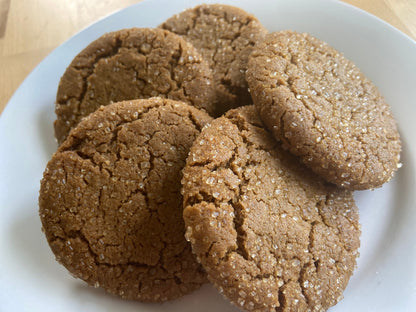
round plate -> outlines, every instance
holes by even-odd
[[[0,311],[154,311],[239,311],[220,296],[212,286],[206,285],[194,293],[175,301],[162,304],[144,304],[139,302],[125,301],[88,286],[83,282],[70,276],[64,268],[55,261],[42,233],[38,212],[38,198],[39,182],[47,162],[57,147],[53,136],[54,102],[59,79],[75,55],[94,39],[109,31],[133,27],[155,27],[173,14],[196,5],[201,1],[189,1],[153,0],[139,3],[101,20],[78,34],[52,52],[26,79],[11,99],[0,118],[0,208]],[[416,43],[408,37],[374,16],[341,2],[318,0],[282,0],[278,1],[258,0],[241,1],[222,1],[240,7],[254,14],[271,31],[290,29],[301,32],[307,32],[327,42],[357,64],[366,75],[376,84],[391,106],[398,123],[403,145],[402,160],[403,166],[391,182],[376,190],[357,192],[356,197],[361,216],[362,238],[358,266],[344,294],[344,299],[330,311],[412,311],[416,305],[416,168],[415,122],[416,112]]]

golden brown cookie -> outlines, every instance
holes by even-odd
[[[123,298],[159,302],[177,298],[198,288],[206,281],[205,272],[196,261],[184,236],[185,229],[182,216],[181,173],[190,147],[203,126],[212,119],[206,113],[185,103],[161,98],[116,103],[99,109],[81,121],[62,144],[47,165],[41,185],[39,201],[39,211],[46,238],[57,260],[67,268],[72,275],[85,281],[90,285],[100,287]]]
[[[243,10],[239,8],[227,5],[213,4],[204,4],[184,11],[170,18],[164,23],[160,27],[171,31],[182,36],[192,43],[209,63],[214,72],[214,77],[216,82],[219,100],[218,115],[220,115],[229,109],[252,103],[245,77],[248,57],[257,41],[263,39],[267,31],[256,18]]]
[[[194,252],[206,271],[209,279],[223,295],[236,305],[248,311],[323,311],[339,302],[355,267],[360,233],[358,211],[350,191],[327,184],[307,168],[300,164],[294,156],[284,151],[271,135],[264,129],[254,106],[246,106],[229,111],[225,116],[215,120],[201,132],[191,148],[183,174],[184,217],[186,228],[186,237],[191,243]]]
[[[258,44],[250,58],[246,75],[254,102],[264,123],[283,144],[287,148],[296,155],[309,167],[328,181],[352,190],[368,189],[378,187],[391,179],[399,164],[401,145],[399,134],[389,106],[376,88],[351,61],[347,60],[343,55],[324,42],[307,34],[301,34],[290,31],[283,31],[268,35],[264,41]]]
[[[120,101],[158,96],[183,101],[205,110],[212,115],[215,110],[216,98],[212,72],[207,64],[193,46],[177,35],[161,29],[133,28],[118,31],[106,34],[94,41],[76,56],[65,72],[61,79],[57,93],[56,108],[55,135],[59,143],[65,139],[69,132],[80,120],[101,106]]]

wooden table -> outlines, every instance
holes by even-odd
[[[10,0],[0,0],[0,113],[2,112],[9,99],[24,79],[39,62],[60,44],[85,27],[99,19],[115,11],[142,0]],[[416,0],[344,0],[346,2],[363,9],[381,18],[416,40]]]

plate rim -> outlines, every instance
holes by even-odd
[[[137,3],[123,9],[117,11],[103,18],[81,30],[72,36],[48,54],[31,72],[24,80],[17,89],[9,100],[0,116],[0,130],[7,121],[4,120],[14,113],[15,107],[11,108],[13,104],[20,95],[28,83],[40,68],[45,66],[50,58],[55,56],[63,48],[71,43],[73,39],[80,36],[87,31],[92,31],[97,24],[114,17],[125,11],[130,10],[134,7],[140,7],[144,4],[148,5],[151,3],[153,7],[157,3],[163,3],[170,2],[167,0],[144,0],[144,1]],[[406,38],[413,46],[416,53],[416,41],[387,22],[359,8],[344,2],[334,0],[330,0],[329,2],[335,5],[340,5],[359,12],[379,23],[381,23],[391,31],[402,38]],[[414,174],[416,172],[414,165],[416,158],[414,145],[411,145],[406,133],[406,141],[410,159],[413,167],[411,170]],[[303,3],[308,2],[305,0],[290,1],[295,3]],[[194,1],[191,3],[214,2],[218,2],[216,1]],[[416,304],[416,290],[412,303]],[[319,0],[315,2],[326,3],[329,1]],[[226,2],[232,2],[237,4],[240,2],[234,1],[223,1]],[[2,141],[2,135],[0,131],[0,144]],[[244,3],[250,1],[242,1]],[[185,3],[185,1],[180,2]]]

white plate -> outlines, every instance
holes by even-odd
[[[56,263],[41,231],[37,202],[39,185],[45,165],[56,148],[53,136],[54,102],[59,79],[74,56],[94,39],[106,32],[131,27],[155,27],[171,15],[196,4],[200,1],[151,0],[143,2],[125,9],[96,23],[75,36],[51,53],[26,79],[11,99],[0,118],[0,243],[0,311],[234,311],[239,311],[223,300],[209,284],[198,291],[181,299],[163,304],[146,304],[125,301],[105,294],[103,290],[87,287],[82,281],[72,278],[63,267]],[[346,298],[330,311],[415,311],[416,307],[416,169],[416,144],[414,136],[416,132],[416,43],[384,22],[362,11],[340,2],[319,0],[274,0],[223,1],[240,7],[256,15],[270,31],[289,29],[308,32],[328,42],[356,63],[368,77],[374,81],[391,105],[399,126],[403,143],[402,161],[404,165],[392,181],[380,189],[356,193],[356,199],[361,213],[362,233],[361,256],[358,262],[358,267],[344,294]]]

